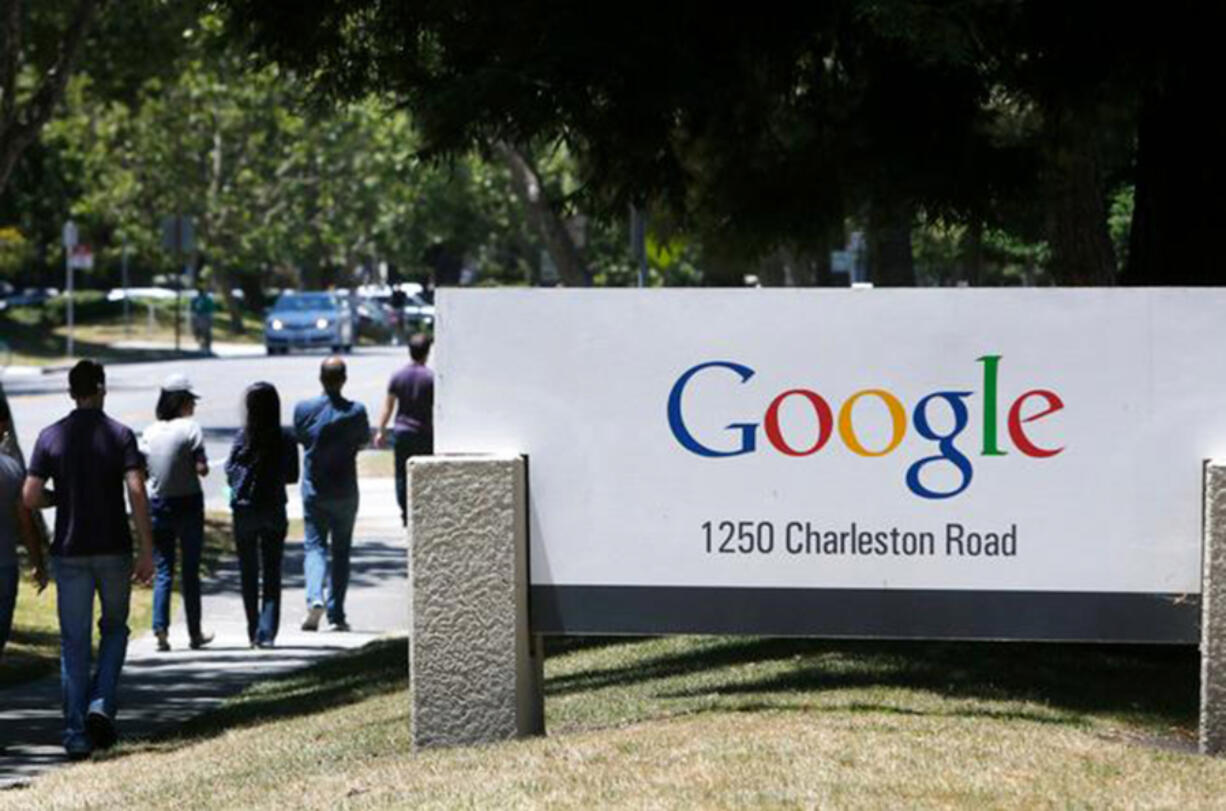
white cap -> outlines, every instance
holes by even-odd
[[[166,377],[161,387],[163,391],[170,392],[186,392],[197,398],[200,396],[193,389],[191,382],[186,375],[176,373]]]

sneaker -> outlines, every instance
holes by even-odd
[[[113,720],[103,712],[96,710],[92,710],[87,713],[85,722],[86,732],[94,748],[106,750],[113,746],[116,742],[118,737]],[[68,755],[72,757],[72,751]]]
[[[344,620],[337,621],[329,621],[329,629],[334,632],[346,632],[350,631],[350,625]]]
[[[262,639],[254,643],[254,647],[262,649],[270,649],[275,647],[274,641],[270,639]]]
[[[159,630],[154,632],[157,642],[156,648],[158,652],[169,652],[171,649],[168,639],[168,634],[166,630]]]
[[[319,626],[320,621],[324,613],[324,605],[317,603],[311,606],[301,625],[302,631],[317,631]]]
[[[191,649],[196,650],[204,647],[211,643],[214,639],[214,633],[201,633],[200,635],[192,638],[189,644]]]

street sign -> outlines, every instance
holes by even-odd
[[[194,227],[193,220],[186,216],[169,216],[162,219],[162,244],[166,250],[172,252],[189,253],[194,250]]]
[[[94,264],[94,256],[89,245],[77,245],[71,249],[68,259],[69,267],[75,269],[92,269]]]
[[[66,249],[70,249],[77,245],[78,241],[78,228],[70,218],[63,226],[62,235],[62,243]]]

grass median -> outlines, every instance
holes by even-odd
[[[1073,645],[849,642],[718,637],[551,640],[546,676],[548,738],[413,754],[410,744],[405,640],[384,641],[251,689],[164,739],[126,744],[107,758],[47,775],[25,791],[0,793],[0,807],[536,807],[829,807],[1213,806],[1226,796],[1226,762],[1190,754],[1196,704],[1198,659],[1194,649]]]
[[[0,661],[0,689],[47,675],[59,667],[59,630],[54,579],[40,595],[32,581],[24,580],[20,587],[11,636]],[[230,518],[227,513],[207,513],[205,525],[205,547],[202,566],[206,573],[213,571],[223,554],[232,554],[233,547]],[[132,591],[128,624],[134,636],[144,633],[150,628],[152,612],[152,588],[135,584]],[[23,558],[21,570],[23,574],[29,570]],[[95,602],[94,616],[98,616],[99,610]],[[179,591],[176,576],[175,592]]]

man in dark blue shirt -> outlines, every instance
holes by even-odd
[[[152,535],[143,464],[133,431],[104,414],[105,372],[97,361],[81,360],[69,374],[70,393],[77,406],[68,416],[43,430],[33,449],[22,494],[29,509],[56,507],[55,533],[52,548],[61,639],[63,705],[66,725],[64,745],[70,758],[86,757],[93,748],[107,748],[115,742],[116,689],[126,652],[131,579],[149,583],[153,574]],[[91,678],[91,624],[95,591],[101,604],[97,669]],[[140,552],[133,567],[132,541],[124,495],[126,489],[140,543]],[[46,483],[53,482],[55,491],[48,491]]]
[[[359,500],[355,455],[370,440],[370,426],[364,405],[343,398],[341,392],[346,380],[346,366],[340,358],[330,357],[322,363],[320,377],[324,395],[297,404],[294,413],[294,428],[297,440],[304,448],[301,494],[304,508],[305,542],[304,570],[308,611],[302,623],[302,630],[316,631],[325,610],[332,630],[345,631],[349,629],[343,606],[349,577],[349,557]],[[331,568],[328,559],[329,536],[331,540]]]

